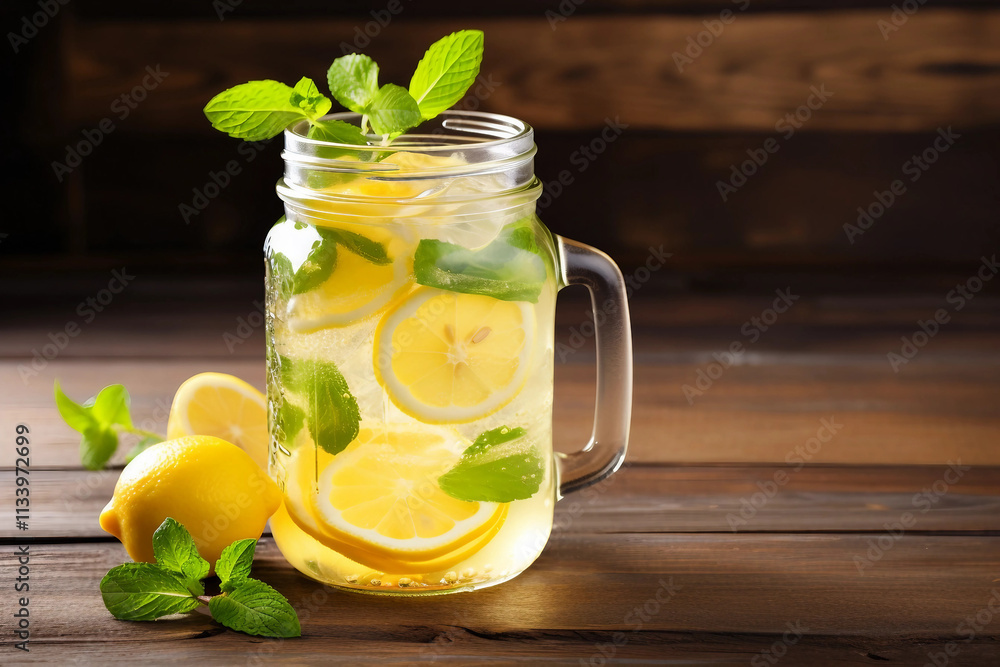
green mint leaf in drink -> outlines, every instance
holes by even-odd
[[[478,75],[482,61],[484,46],[484,34],[478,30],[464,30],[449,35],[434,43],[427,51],[419,63],[410,81],[409,92],[418,104],[423,120],[431,119],[461,100]]]
[[[290,102],[301,110],[305,116],[311,120],[321,117],[329,112],[332,106],[332,101],[320,92],[315,83],[307,77],[303,77],[295,86],[290,97]]]
[[[351,392],[345,378],[334,363],[312,360],[292,360],[286,357],[279,357],[282,384],[289,391],[297,395],[306,412],[306,424],[313,439],[319,447],[331,454],[337,454],[355,439],[359,433],[360,411],[357,401]]]
[[[127,389],[120,383],[103,388],[92,400],[91,414],[98,423],[105,425],[120,425],[128,429],[132,428],[129,404],[130,400]]]
[[[293,287],[293,279],[294,271],[290,259],[284,254],[279,252],[275,252],[270,255],[270,265],[269,267],[270,279],[275,286],[274,291],[280,300],[285,301],[291,296]]]
[[[126,455],[126,463],[130,463],[133,459],[150,447],[163,441],[163,439],[158,437],[149,436],[140,439]]]
[[[386,84],[380,88],[370,104],[367,116],[373,131],[380,135],[390,135],[402,132],[420,123],[421,119],[421,113],[416,101],[405,88],[394,84]]]
[[[508,502],[529,498],[538,491],[544,474],[544,467],[535,447],[527,442],[525,429],[504,426],[484,432],[476,440],[463,454],[462,458],[454,467],[439,478],[438,482],[441,489],[450,496],[463,501]]]
[[[283,397],[279,408],[277,420],[285,447],[291,447],[297,435],[301,430],[305,424],[305,420],[306,416],[305,411],[287,399]]]
[[[292,295],[302,294],[317,288],[330,277],[337,265],[337,238],[332,235],[324,235],[321,231],[320,238],[314,242],[308,255],[293,276],[292,285]]]
[[[92,414],[92,409],[76,402],[69,398],[62,390],[57,379],[54,384],[54,392],[55,402],[58,410],[65,423],[78,432],[82,434],[99,423]]]
[[[233,590],[214,597],[209,602],[209,608],[215,620],[231,629],[257,636],[289,638],[301,636],[300,624],[296,613],[286,598],[268,585],[258,580],[246,579]]]
[[[456,292],[485,295],[508,301],[524,301],[536,303],[548,274],[546,254],[534,241],[533,232],[529,228],[530,238],[524,233],[525,225],[519,221],[505,228],[495,240],[480,250],[471,250],[455,244],[431,239],[421,240],[415,253],[414,272],[416,281],[421,284]]]
[[[232,543],[223,550],[215,566],[215,571],[221,582],[221,590],[229,593],[249,578],[251,571],[257,540],[253,539],[243,539]]]
[[[91,427],[85,430],[81,438],[80,449],[81,464],[88,470],[101,470],[114,454],[118,446],[118,435],[114,430],[96,423]]]
[[[379,70],[378,65],[368,56],[361,54],[349,54],[334,60],[327,72],[328,85],[333,96],[343,107],[360,114],[365,114],[379,90],[378,82]]]
[[[193,538],[184,526],[169,516],[161,524],[152,535],[152,544],[156,564],[162,568],[182,577],[193,595],[201,595],[205,592],[199,580],[207,576],[210,569],[210,563],[200,556]]]
[[[309,130],[307,136],[313,139],[335,143],[358,145],[368,145],[368,139],[357,126],[343,121],[327,119],[314,121]]]
[[[343,230],[323,230],[332,232],[342,247],[376,265],[385,265],[390,264],[392,260],[388,255],[384,245],[359,234]]]
[[[99,584],[104,604],[114,617],[121,620],[150,621],[168,615],[188,612],[196,608],[200,602],[189,591],[185,581],[181,576],[153,564],[140,562],[124,564],[111,569]]]
[[[204,108],[204,113],[214,127],[232,137],[252,141],[264,140],[278,135],[294,122],[309,117],[298,104],[292,101],[294,90],[285,84],[271,80],[261,80],[238,85],[213,97]]]

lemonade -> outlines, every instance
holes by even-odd
[[[404,595],[473,589],[501,582],[523,571],[538,555],[549,536],[557,490],[551,431],[554,308],[558,283],[553,238],[533,213],[540,186],[532,176],[512,183],[511,173],[471,169],[462,146],[402,137],[387,151],[323,156],[325,169],[316,168],[316,153],[299,161],[286,149],[287,172],[278,189],[288,216],[273,227],[267,241],[268,412],[270,425],[270,472],[283,492],[284,505],[270,521],[274,538],[288,561],[306,575],[339,587]]]

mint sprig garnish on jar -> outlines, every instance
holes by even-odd
[[[418,64],[407,89],[392,83],[379,85],[379,66],[369,57],[362,54],[350,54],[334,60],[327,72],[327,81],[332,97],[345,108],[361,115],[360,126],[342,120],[324,119],[333,106],[332,101],[321,93],[312,79],[304,77],[293,87],[273,80],[251,81],[231,88],[212,98],[204,108],[205,115],[215,128],[233,137],[258,142],[276,136],[292,124],[306,120],[309,124],[308,137],[338,143],[360,145],[386,145],[407,130],[435,117],[462,99],[478,75],[483,55],[484,34],[477,30],[462,30],[445,37],[432,44]]]

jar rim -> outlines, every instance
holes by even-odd
[[[525,122],[515,117],[488,112],[459,110],[444,110],[433,119],[426,121],[417,127],[424,127],[429,123],[439,124],[442,129],[466,134],[447,135],[449,141],[436,143],[432,141],[424,143],[428,138],[447,136],[440,132],[433,132],[429,134],[403,134],[399,138],[403,142],[381,147],[377,145],[362,146],[321,140],[307,137],[309,121],[303,120],[291,125],[284,131],[287,151],[290,144],[297,148],[320,147],[336,148],[348,151],[369,152],[373,150],[405,147],[419,147],[420,152],[454,150],[457,145],[476,148],[489,148],[527,138],[533,142],[533,128]],[[337,120],[359,125],[362,114],[348,111],[324,115],[321,120]],[[487,138],[477,140],[473,138],[477,135]],[[464,139],[465,143],[455,141]]]

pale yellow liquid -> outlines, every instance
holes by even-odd
[[[475,421],[426,425],[398,407],[377,380],[373,364],[376,328],[387,311],[413,294],[412,258],[408,258],[406,284],[391,304],[350,322],[324,326],[314,331],[294,331],[289,322],[287,303],[280,300],[273,283],[280,278],[269,264],[268,318],[269,354],[268,393],[272,423],[284,388],[271,360],[277,355],[295,361],[320,360],[338,365],[360,407],[362,424],[387,424],[450,430],[460,435],[457,452],[485,431],[503,426],[526,428],[525,442],[534,448],[543,463],[541,486],[530,498],[508,502],[502,522],[472,554],[458,547],[452,553],[434,559],[434,568],[413,568],[399,561],[389,568],[354,560],[314,538],[293,517],[307,516],[310,498],[318,492],[317,481],[323,471],[316,466],[320,458],[306,428],[299,432],[294,442],[284,442],[280,430],[272,427],[270,472],[285,493],[285,504],[270,521],[274,539],[286,559],[301,572],[324,583],[366,592],[403,595],[427,594],[474,589],[502,582],[526,569],[540,553],[550,533],[557,487],[551,445],[551,426],[554,301],[556,289],[554,276],[549,275],[537,303],[528,304],[533,312],[528,371],[522,387],[505,406]],[[475,223],[449,229],[440,217],[426,223],[423,219],[375,218],[380,224],[378,231],[360,225],[348,227],[369,237],[402,239],[406,242],[392,247],[413,248],[419,238],[436,238],[465,243],[473,249],[489,241],[494,231],[524,212],[508,212],[501,220],[484,217]],[[277,224],[269,237],[268,249],[290,256],[293,265],[304,257],[316,235],[310,227],[288,221]]]

